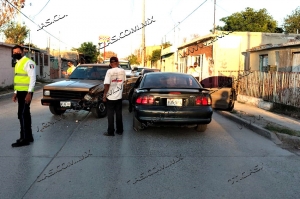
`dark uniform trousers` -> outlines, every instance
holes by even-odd
[[[30,103],[28,104],[25,103],[25,98],[28,92],[26,91],[17,91],[18,107],[18,118],[20,122],[20,138],[28,141],[28,140],[32,139],[32,135],[31,118],[30,107]],[[30,95],[33,96],[33,93]]]
[[[123,129],[122,114],[122,99],[116,100],[111,100],[107,99],[107,110],[108,124],[108,128],[107,133],[110,134],[114,134],[115,129],[114,128],[114,113],[116,113],[116,132],[119,133],[123,133]]]

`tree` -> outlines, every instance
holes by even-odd
[[[118,56],[117,55],[115,52],[111,51],[106,51],[105,54],[105,59],[108,59],[114,56]],[[100,54],[103,56],[103,53]]]
[[[247,7],[244,11],[234,13],[231,15],[227,17],[221,18],[220,21],[222,21],[226,24],[223,26],[217,26],[216,29],[223,31],[240,31],[259,32],[270,32],[274,33],[277,29],[277,23],[273,18],[272,16],[268,14],[267,10],[265,8],[260,10],[256,11],[252,8]]]
[[[163,49],[167,48],[168,47],[173,45],[169,42],[166,42],[162,44]]]
[[[25,0],[7,0],[9,1],[4,0],[0,0],[0,27],[1,29],[3,25],[7,23],[12,19],[13,19],[15,15],[18,11],[12,6],[14,6],[20,10],[20,9],[24,7],[25,3]]]
[[[154,62],[155,62],[161,59],[161,49],[157,49],[157,50],[152,51],[151,61]]]
[[[32,48],[36,48],[36,49],[40,48],[36,45],[32,43],[27,43],[22,46],[30,47],[29,46]]]
[[[23,45],[25,40],[26,39],[28,34],[30,30],[25,26],[18,25],[17,23],[13,22],[11,22],[6,29],[3,30],[3,32],[6,38],[5,43],[6,41],[6,43]]]
[[[82,43],[80,47],[76,49],[74,50],[76,50],[80,53],[84,54],[84,57],[86,61],[86,63],[95,63],[97,62],[97,58],[99,54],[98,49],[97,51],[97,46],[95,45],[91,42],[86,42]]]
[[[132,54],[126,58],[128,59],[126,60],[130,61],[130,64],[133,65],[138,65],[141,63],[138,61],[138,57],[136,55]]]
[[[297,33],[297,30],[300,31],[300,6],[298,7],[294,10],[293,10],[291,15],[287,15],[286,19],[285,17],[284,20],[284,30],[288,33]]]

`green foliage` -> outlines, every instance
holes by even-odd
[[[5,42],[8,43],[13,44],[17,44],[22,45],[27,37],[30,30],[25,26],[20,25],[16,24],[18,23],[12,22],[3,30],[3,32],[6,38]]]
[[[131,65],[138,65],[141,63],[138,61],[138,57],[136,55],[132,54],[126,58],[128,59],[126,60],[129,60]]]
[[[17,9],[13,8],[16,7],[20,10],[25,7],[25,0],[0,0],[0,31],[3,31],[3,29],[7,28],[3,26],[5,26],[13,19],[17,12]]]
[[[227,17],[221,18],[220,21],[222,21],[226,24],[223,26],[217,26],[216,29],[223,31],[240,31],[259,32],[269,32],[273,33],[277,31],[277,23],[273,18],[272,16],[268,14],[267,10],[265,8],[260,10],[256,11],[252,8],[247,7],[244,11],[238,12],[231,15]]]
[[[80,47],[76,49],[74,50],[76,50],[80,53],[84,54],[84,56],[86,60],[87,63],[95,63],[97,62],[97,58],[99,54],[98,49],[97,51],[97,46],[95,45],[91,42],[86,42],[82,43]]]
[[[155,62],[159,60],[160,60],[161,56],[161,49],[157,49],[157,50],[152,51],[151,61]]]
[[[298,7],[294,10],[294,12],[293,10],[291,15],[287,15],[286,19],[285,17],[284,20],[284,25],[283,25],[286,32],[291,33],[297,33],[297,28],[299,32],[300,30],[300,6]]]
[[[24,45],[24,46],[28,46],[29,47],[30,46],[32,48],[36,48],[37,50],[38,46],[32,43],[27,43],[25,44]]]
[[[162,44],[162,48],[164,49],[170,46],[171,46],[173,45],[169,42],[166,42]]]

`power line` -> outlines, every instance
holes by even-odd
[[[46,7],[50,0],[48,0],[48,1],[45,5],[37,14],[32,17],[34,18],[36,16]]]
[[[37,26],[39,27],[39,25],[37,24],[23,13],[17,8],[7,0],[4,0],[7,2],[15,9],[28,19]],[[62,42],[61,40],[54,36],[50,33],[44,29],[41,29],[51,36],[56,39],[60,42],[61,42],[69,46],[71,45],[64,43],[66,42]]]
[[[192,14],[206,2],[208,0],[206,0],[201,4],[193,11],[186,17],[180,22],[175,26],[174,25],[174,29],[173,27],[169,32],[164,35],[166,35],[172,31],[180,24],[184,21]]]

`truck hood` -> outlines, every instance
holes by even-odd
[[[61,81],[49,84],[44,86],[44,90],[60,90],[77,91],[88,91],[92,88],[100,84],[103,84],[103,81],[99,80],[64,80],[62,81]]]

